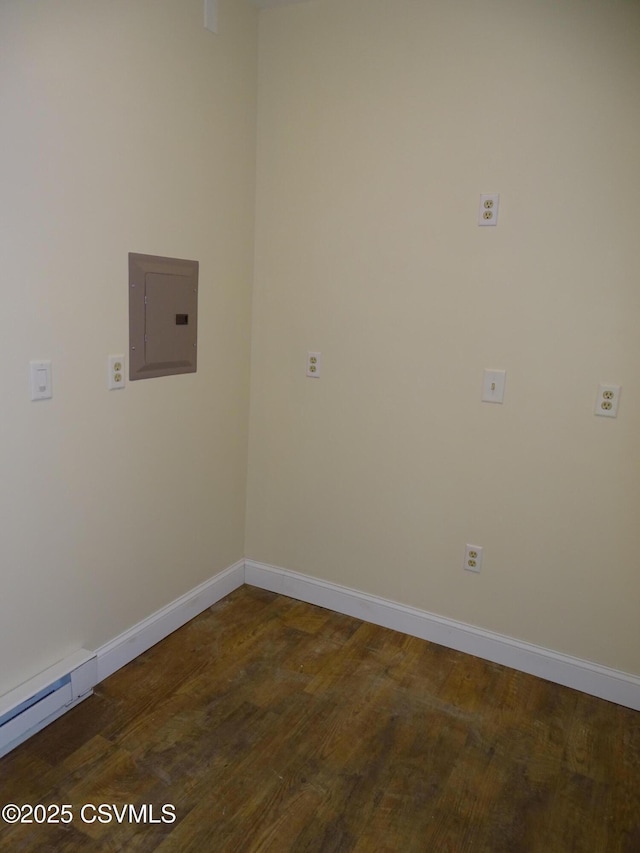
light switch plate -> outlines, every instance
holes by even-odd
[[[218,0],[204,0],[204,25],[206,29],[215,34],[218,34]]]
[[[486,402],[503,404],[504,400],[506,377],[506,370],[495,370],[485,369],[483,375],[482,401]]]
[[[49,359],[44,361],[30,361],[30,368],[31,392],[31,399],[34,401],[48,399],[52,398],[52,365]]]

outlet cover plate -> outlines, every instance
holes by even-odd
[[[615,385],[599,384],[598,391],[594,413],[598,416],[613,418],[617,417],[621,386]]]
[[[477,573],[481,571],[483,555],[483,547],[478,545],[467,544],[465,548],[465,555],[464,568],[465,570]]]
[[[319,378],[321,373],[321,352],[310,352],[307,353],[307,361],[306,376],[312,378]]]
[[[480,202],[478,216],[478,226],[496,226],[498,222],[499,198],[499,194],[495,193],[493,194],[482,194],[480,197]]]
[[[126,368],[125,360],[123,355],[113,355],[108,357],[108,368],[107,385],[109,390],[118,390],[124,388],[126,376],[125,372]]]

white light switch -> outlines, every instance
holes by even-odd
[[[39,400],[48,399],[52,397],[52,370],[51,361],[32,361],[30,364],[31,390],[31,400]]]
[[[506,374],[506,370],[494,370],[484,369],[483,382],[482,401],[493,403],[503,403],[505,390]]]

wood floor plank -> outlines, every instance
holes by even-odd
[[[640,714],[512,670],[276,594],[243,586],[104,682],[90,698],[0,761],[0,789],[2,802],[72,803],[76,817],[70,826],[0,825],[1,851],[175,853],[258,853],[380,853],[447,853],[638,853],[640,849]],[[79,821],[79,808],[91,802],[159,809],[167,803],[175,807],[174,823]]]

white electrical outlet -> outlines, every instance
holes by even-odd
[[[478,218],[478,225],[483,226],[497,226],[499,203],[499,194],[484,194],[480,196],[480,202]]]
[[[599,384],[595,408],[595,414],[601,416],[615,418],[617,415],[621,386],[615,385],[607,385]]]
[[[307,352],[307,364],[306,373],[307,377],[316,378],[320,378],[321,366],[321,352]]]
[[[109,390],[115,390],[124,388],[125,384],[125,359],[123,355],[108,356],[108,378],[107,382]]]
[[[465,550],[465,557],[464,566],[465,570],[471,571],[477,573],[481,571],[483,555],[483,547],[478,545],[467,544]]]

